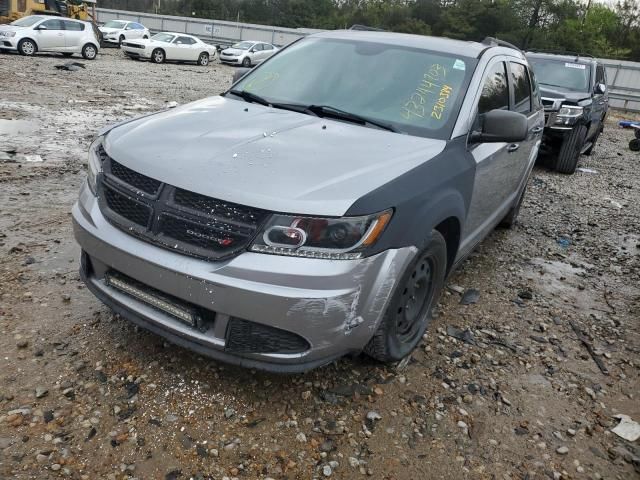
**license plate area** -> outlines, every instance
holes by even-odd
[[[110,271],[105,274],[104,280],[106,285],[164,313],[183,323],[192,327],[201,329],[205,323],[203,316],[199,309],[189,304],[157,290],[127,276],[115,271]]]

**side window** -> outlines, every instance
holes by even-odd
[[[52,19],[44,22],[40,25],[46,27],[47,30],[64,30],[64,25],[62,20],[56,19]]]
[[[255,44],[253,48],[254,51],[258,52],[263,50],[263,45],[261,44]]]
[[[509,109],[509,94],[506,71],[504,62],[500,62],[492,66],[487,76],[483,87],[478,106],[478,114],[481,115],[495,109]]]
[[[263,50],[273,50],[273,46],[269,44],[263,44]]]
[[[524,65],[518,63],[510,62],[511,77],[514,91],[514,105],[513,110],[525,114],[529,113],[531,110],[531,87],[528,74],[527,69]]]
[[[145,28],[141,25],[137,23],[135,23],[131,24],[132,28],[132,29],[138,30],[141,30]]]
[[[533,69],[528,69],[530,77],[531,86],[532,94],[532,111],[536,111],[542,108],[541,95],[540,96],[539,86],[534,73]]]
[[[604,67],[600,65],[598,65],[596,69],[596,84],[597,84],[601,83],[606,84]]]
[[[83,31],[85,27],[85,25],[78,22],[74,22],[65,20],[64,23],[65,29],[68,31]]]
[[[188,37],[177,37],[174,43],[182,45],[190,45],[194,42]]]

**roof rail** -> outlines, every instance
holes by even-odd
[[[385,31],[382,29],[368,26],[359,24],[354,24],[348,29],[350,30],[365,31]]]
[[[483,41],[481,43],[485,45],[492,46],[501,46],[514,49],[520,51],[520,48],[508,42],[492,37],[485,37]]]
[[[543,49],[528,49],[527,52],[534,53],[539,53],[559,55],[574,56],[577,58],[586,57],[595,59],[594,56],[586,53],[582,53],[563,50]]]

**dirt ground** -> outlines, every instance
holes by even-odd
[[[585,170],[568,177],[535,167],[517,229],[495,231],[451,278],[428,334],[405,369],[385,367],[364,357],[348,358],[306,374],[279,376],[227,366],[180,349],[112,314],[84,288],[77,273],[79,250],[73,239],[69,212],[85,175],[86,149],[99,128],[115,121],[220,93],[230,82],[234,68],[215,64],[206,68],[173,64],[157,65],[124,59],[118,50],[109,50],[74,73],[53,68],[69,60],[56,56],[24,57],[0,53],[0,479],[254,479],[369,478],[390,480],[450,478],[511,479],[640,478],[640,446],[611,433],[620,412],[640,422],[640,155],[626,149],[632,134],[610,122],[593,156],[581,159]],[[604,375],[570,324],[582,331],[609,375]],[[478,289],[478,303],[461,305],[461,291]]]

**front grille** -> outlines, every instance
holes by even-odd
[[[176,251],[203,258],[218,260],[238,253],[249,245],[269,214],[263,210],[227,202],[184,190],[148,177],[111,159],[103,149],[97,152],[103,160],[103,172],[100,176],[98,193],[101,210],[110,223],[151,243]]]
[[[144,45],[137,44],[131,43],[123,42],[123,45],[132,48],[137,48],[141,49],[145,48]]]
[[[232,353],[271,353],[290,354],[301,353],[309,349],[310,345],[306,339],[294,333],[284,330],[236,318],[231,318],[227,327],[225,342],[225,351]]]

